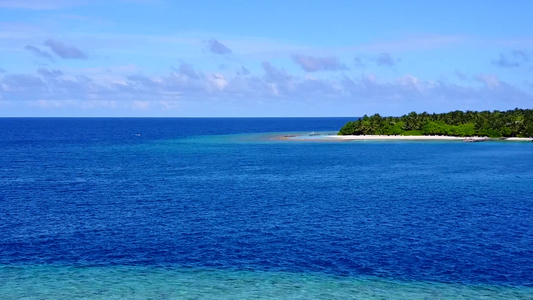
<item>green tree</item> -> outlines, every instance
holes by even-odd
[[[338,133],[342,135],[349,134],[359,135],[364,134],[378,134],[395,135],[399,134],[408,135],[440,135],[473,136],[473,135],[495,137],[509,137],[513,136],[524,137],[529,137],[533,136],[533,110],[529,109],[520,109],[516,109],[507,111],[480,111],[482,112],[469,111],[463,112],[459,110],[441,114],[429,114],[425,112],[418,114],[414,112],[398,117],[383,117],[376,113],[370,117],[366,115],[359,119],[347,123]]]

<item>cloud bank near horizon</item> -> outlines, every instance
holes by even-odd
[[[65,108],[86,111],[94,108],[114,110],[122,109],[166,114],[191,115],[178,108],[203,103],[207,115],[218,116],[218,107],[229,104],[250,106],[253,102],[260,113],[249,115],[272,115],[279,106],[271,104],[278,102],[291,107],[303,107],[311,105],[326,110],[339,109],[335,115],[342,116],[349,115],[343,107],[352,108],[362,107],[364,113],[378,112],[393,115],[395,110],[403,113],[414,110],[418,111],[441,112],[451,108],[481,110],[489,103],[496,109],[510,109],[516,107],[530,107],[533,102],[533,95],[490,74],[479,74],[473,78],[475,85],[462,85],[443,80],[437,81],[425,80],[408,74],[389,79],[379,79],[373,74],[362,73],[358,76],[343,74],[329,78],[316,78],[293,74],[268,62],[263,62],[258,73],[244,73],[236,71],[226,74],[197,70],[191,64],[183,63],[163,74],[146,75],[135,72],[118,73],[108,72],[94,76],[78,75],[59,69],[40,67],[33,73],[16,74],[6,73],[0,75],[0,90],[3,104],[21,108],[26,106],[48,110]],[[289,110],[293,114],[298,116],[295,110]]]

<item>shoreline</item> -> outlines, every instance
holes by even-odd
[[[413,136],[391,135],[332,135],[331,133],[319,134],[314,133],[311,135],[307,134],[296,134],[281,136],[276,139],[285,140],[312,141],[389,141],[457,141],[474,142],[497,141],[533,142],[533,138],[521,138],[517,137],[501,138],[477,137],[479,136],[471,137],[445,136]]]
[[[330,135],[326,137],[331,139],[346,140],[464,140],[465,138],[453,136],[409,136],[393,135],[389,136],[385,135]],[[475,140],[485,140],[485,137],[476,137]]]

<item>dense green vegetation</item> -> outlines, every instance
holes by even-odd
[[[425,112],[420,114],[414,112],[398,117],[381,117],[378,113],[370,117],[366,115],[355,121],[351,121],[345,124],[338,133],[340,135],[442,135],[468,137],[469,136],[486,136],[495,138],[500,137],[533,137],[533,109],[515,109],[507,111],[483,111],[479,112],[471,111],[455,111],[447,113],[437,114],[429,114]]]

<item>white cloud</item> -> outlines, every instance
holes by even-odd
[[[145,110],[149,108],[150,104],[150,102],[148,101],[142,101],[137,100],[133,101],[133,108],[139,110]]]
[[[210,84],[217,89],[220,90],[224,89],[227,85],[228,83],[224,76],[219,74],[211,74],[207,77]]]
[[[498,88],[500,86],[500,82],[497,76],[486,74],[482,74],[478,76],[478,80],[479,80],[485,84],[487,88],[492,89]]]
[[[299,55],[292,55],[293,61],[301,67],[304,71],[308,72],[327,71],[331,71],[346,70],[348,69],[346,65],[342,64],[338,58],[333,56],[327,57],[315,57],[307,55],[303,55],[297,54]]]
[[[224,55],[232,53],[232,51],[227,47],[223,44],[215,39],[209,39],[211,40],[207,41],[209,51],[215,54]]]

